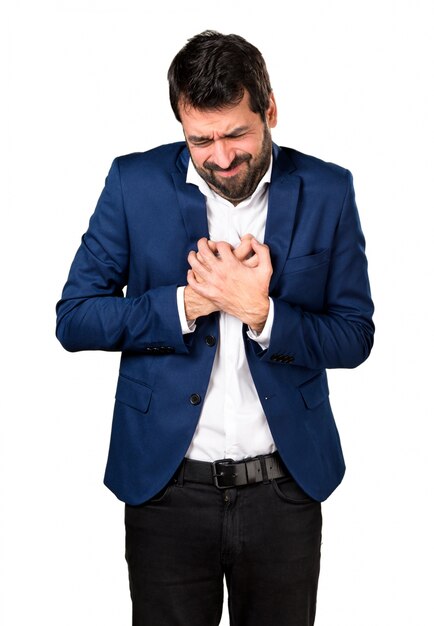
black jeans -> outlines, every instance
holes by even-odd
[[[314,624],[320,559],[321,527],[321,505],[307,496],[290,477],[274,481],[224,490],[212,486],[193,483],[171,484],[155,498],[139,506],[126,505],[125,513],[126,535],[126,550],[133,607],[133,626],[217,626],[221,619],[223,596],[223,580],[226,576],[231,626],[310,626]]]

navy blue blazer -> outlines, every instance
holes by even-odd
[[[181,462],[192,440],[205,397],[216,348],[206,337],[218,337],[218,313],[198,319],[195,333],[182,336],[176,301],[176,287],[186,284],[187,256],[200,237],[208,236],[205,198],[194,185],[185,184],[189,153],[182,142],[114,159],[105,186],[73,263],[57,309],[57,337],[68,351],[91,350],[122,351],[105,483],[120,499],[133,505],[147,500],[164,487]],[[274,318],[269,349],[263,350],[243,332],[246,353],[253,380],[281,458],[300,486],[315,500],[325,500],[343,478],[345,467],[339,437],[329,401],[326,368],[354,368],[368,357],[373,343],[372,309],[363,236],[358,216],[350,171],[298,152],[273,145],[273,165],[265,239],[270,249],[273,267],[270,294],[274,302]]]

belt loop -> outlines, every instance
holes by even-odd
[[[261,466],[263,479],[263,483],[265,484],[269,484],[270,482],[266,465],[266,460],[263,454],[259,458]]]
[[[183,487],[184,483],[185,463],[185,458],[181,463],[176,473],[175,474],[174,480],[175,484],[179,487]]]

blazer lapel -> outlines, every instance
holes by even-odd
[[[195,245],[200,238],[205,237],[209,238],[206,205],[206,199],[196,186],[192,184],[186,184],[187,167],[189,158],[187,149],[182,151],[177,163],[179,171],[172,173],[172,177],[175,185],[180,209],[182,214],[184,224],[190,244]]]
[[[273,143],[273,169],[269,193],[268,208],[264,241],[270,248],[273,267],[273,273],[270,285],[271,292],[278,280],[288,255],[292,236],[298,200],[300,184],[300,178],[292,173],[296,169],[289,155]],[[178,171],[171,173],[175,185],[180,209],[189,242],[193,247],[201,237],[209,237],[206,207],[206,199],[196,186],[185,182],[188,162],[188,152],[185,148],[178,159]]]
[[[273,273],[270,284],[270,292],[272,292],[279,278],[288,256],[292,237],[300,187],[300,178],[292,173],[296,169],[288,154],[273,143],[273,169],[269,191],[268,208],[264,241],[269,246],[273,268]]]

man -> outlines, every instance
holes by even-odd
[[[272,143],[270,131],[277,123],[277,108],[261,52],[239,36],[206,31],[190,40],[174,59],[168,72],[172,108],[184,131],[186,141],[115,159],[96,209],[74,261],[58,309],[58,337],[67,350],[122,350],[122,354],[105,484],[126,504],[126,550],[135,625],[218,625],[221,614],[224,575],[227,581],[231,625],[304,626],[314,624],[321,538],[321,501],[328,497],[344,476],[344,461],[328,398],[326,368],[353,368],[369,357],[374,331],[363,236],[360,228],[350,172]]]

